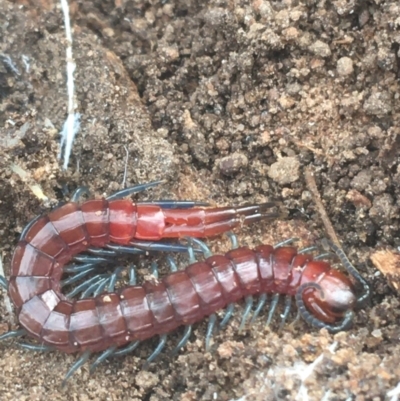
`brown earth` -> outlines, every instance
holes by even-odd
[[[67,114],[64,25],[59,3],[51,0],[10,2],[1,0],[0,9],[0,247],[7,276],[18,234],[29,220],[68,197],[68,191],[86,184],[97,197],[121,189],[128,152],[126,185],[162,178],[166,183],[144,197],[206,200],[220,205],[260,202],[270,199],[282,200],[289,213],[287,220],[261,223],[238,232],[241,244],[273,243],[296,235],[305,246],[326,235],[304,179],[304,167],[312,167],[324,205],[347,254],[371,285],[373,293],[370,305],[358,312],[353,330],[333,336],[299,322],[279,333],[276,328],[264,328],[265,314],[246,333],[238,334],[241,305],[230,327],[214,336],[214,352],[204,352],[205,322],[197,326],[187,347],[175,358],[165,353],[147,371],[141,370],[144,358],[153,350],[157,340],[147,342],[131,356],[107,361],[90,377],[87,364],[62,389],[61,380],[76,357],[55,352],[39,354],[20,349],[17,341],[0,344],[0,400],[326,400],[398,400],[390,391],[400,382],[400,316],[398,296],[370,261],[371,254],[383,249],[395,252],[400,245],[399,148],[400,5],[397,0],[275,1],[218,0],[70,1],[74,33],[74,56],[76,63],[76,95],[82,126],[74,146],[69,169],[62,172],[57,156],[59,149],[58,135]],[[12,314],[7,312],[4,293],[0,293],[0,333],[17,328]],[[50,202],[39,201],[28,185],[39,183]],[[29,174],[24,180],[10,170],[12,162]],[[226,238],[208,241],[214,250],[227,246]],[[168,346],[171,350],[180,332],[171,336]]]

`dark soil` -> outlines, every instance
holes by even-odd
[[[214,352],[204,352],[205,321],[196,327],[188,346],[175,358],[166,353],[146,371],[140,368],[157,341],[146,342],[131,356],[107,361],[90,377],[87,364],[62,389],[61,380],[76,357],[55,352],[39,354],[20,349],[17,341],[0,344],[0,400],[8,400],[314,400],[397,400],[397,394],[389,392],[400,382],[400,313],[398,296],[371,262],[370,256],[382,248],[396,252],[400,244],[400,121],[400,3],[396,0],[323,0],[245,1],[144,0],[70,1],[74,33],[73,51],[76,64],[76,97],[82,122],[68,171],[62,171],[59,159],[59,133],[67,114],[64,25],[59,2],[48,0],[0,2],[0,179],[0,249],[7,276],[12,253],[22,229],[30,219],[66,199],[74,188],[86,184],[97,198],[122,188],[128,151],[126,185],[158,179],[167,180],[162,186],[146,193],[143,197],[203,200],[222,205],[281,200],[289,212],[285,220],[261,223],[237,232],[241,244],[275,243],[290,237],[301,237],[300,245],[311,245],[326,234],[304,179],[304,168],[312,167],[325,208],[345,251],[371,285],[373,293],[370,305],[358,312],[353,330],[333,336],[298,322],[279,333],[277,327],[265,328],[265,314],[244,334],[237,331],[243,306],[238,306],[236,317],[227,329],[214,336]],[[17,328],[14,315],[7,312],[4,292],[0,293],[0,333]],[[213,250],[227,249],[227,239],[208,240]],[[40,200],[29,187],[37,182],[49,200]],[[24,179],[10,170],[12,162],[28,174]],[[169,338],[168,350],[176,343],[180,331]]]

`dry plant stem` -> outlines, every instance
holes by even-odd
[[[76,134],[79,130],[79,121],[80,115],[75,113],[75,98],[74,75],[76,65],[73,58],[72,47],[73,42],[71,24],[70,20],[68,0],[60,0],[62,8],[64,20],[67,44],[66,49],[66,60],[67,80],[68,102],[68,115],[63,127],[61,134],[61,144],[59,157],[61,158],[62,151],[64,150],[64,154],[63,159],[64,159],[63,168],[65,171],[68,167],[69,159],[72,149],[72,145]]]
[[[305,176],[306,184],[308,189],[311,193],[319,214],[325,227],[326,232],[331,241],[335,244],[341,249],[341,246],[337,237],[334,229],[327,214],[322,202],[315,180],[313,173],[310,168],[305,168]]]

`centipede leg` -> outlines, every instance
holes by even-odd
[[[293,327],[300,319],[301,314],[300,313],[297,309],[297,312],[295,318],[291,322],[289,326]]]
[[[233,232],[229,231],[225,233],[226,235],[229,239],[231,243],[231,249],[237,249],[238,247],[238,241],[237,237]]]
[[[90,374],[93,374],[94,371],[97,367],[99,365],[109,357],[112,356],[117,348],[116,346],[113,346],[104,351],[95,361],[90,367]]]
[[[115,250],[100,248],[93,247],[89,247],[86,251],[93,255],[108,258],[113,257],[117,255],[117,253]]]
[[[74,256],[73,260],[77,262],[78,262],[90,265],[94,265],[106,262],[109,262],[109,259],[105,258],[87,255],[81,254]]]
[[[61,286],[62,287],[72,284],[78,281],[87,275],[95,270],[93,266],[92,268],[87,268],[87,269],[76,274],[60,282]]]
[[[102,292],[107,285],[110,279],[109,277],[104,277],[103,275],[99,279],[97,275],[98,280],[97,280],[89,285],[82,293],[80,298],[82,299],[87,298],[94,294],[101,289]]]
[[[68,273],[78,273],[85,270],[93,267],[95,265],[91,263],[88,264],[74,264],[63,267],[63,272]]]
[[[70,292],[66,294],[66,298],[71,298],[77,295],[81,292],[83,292],[94,284],[98,284],[98,282],[105,276],[103,275],[97,275],[80,284],[76,287]]]
[[[205,258],[208,258],[212,256],[212,253],[208,246],[202,241],[196,238],[188,237],[187,238],[190,244],[194,243],[200,246],[200,250]]]
[[[276,310],[279,300],[279,294],[274,294],[272,298],[270,308],[267,319],[266,326],[269,326],[272,320]]]
[[[129,269],[129,285],[132,286],[136,285],[137,283],[136,274],[136,270],[134,266],[131,266]]]
[[[29,222],[24,228],[21,233],[19,241],[23,241],[25,238],[26,234],[30,229],[42,216],[40,215],[38,215]]]
[[[214,313],[210,315],[209,318],[206,334],[205,344],[205,348],[206,352],[209,352],[210,348],[210,343],[213,333],[217,320],[217,315]]]
[[[303,254],[312,252],[318,250],[318,247],[314,246],[310,246],[308,247],[307,247],[297,251],[298,254]]]
[[[0,335],[0,342],[10,338],[13,338],[23,336],[28,333],[23,329],[19,329],[21,330],[16,330],[7,332],[2,335]]]
[[[190,201],[186,200],[182,201],[170,200],[159,200],[157,201],[143,201],[137,202],[137,204],[144,205],[155,205],[160,207],[163,209],[189,209],[195,207],[205,207],[210,206],[210,204],[206,202],[196,201]]]
[[[189,339],[192,332],[192,325],[187,325],[189,326],[185,326],[185,329],[182,337],[176,346],[171,352],[170,354],[171,356],[175,356],[179,351],[180,349],[186,345]]]
[[[288,316],[289,315],[292,303],[292,296],[286,295],[285,298],[284,310],[282,315],[281,316],[281,323],[280,323],[278,331],[282,330],[283,326],[284,326]]]
[[[314,257],[313,259],[315,260],[328,259],[333,257],[334,255],[334,254],[330,252],[327,252],[323,253]]]
[[[51,346],[43,345],[37,345],[25,343],[19,343],[18,345],[22,348],[30,351],[41,352],[46,352],[55,350],[55,348]]]
[[[133,246],[118,245],[110,244],[106,245],[106,248],[115,251],[119,253],[136,254],[142,254],[148,252],[187,252],[187,246],[182,244],[176,243],[170,243],[154,242],[135,240],[133,240],[129,243]]]
[[[219,327],[221,328],[225,327],[231,318],[233,314],[235,306],[235,304],[233,303],[229,303],[225,311],[225,314],[223,319],[220,323]]]
[[[94,291],[93,296],[93,297],[97,297],[99,295],[104,291],[108,284],[110,280],[110,278],[105,279],[100,283],[99,284],[96,290]]]
[[[0,285],[3,289],[7,290],[8,286],[8,284],[7,280],[4,276],[0,276]]]
[[[299,238],[293,237],[286,240],[280,242],[274,245],[274,249],[291,244],[294,242],[300,241],[299,240]]]
[[[189,242],[189,247],[188,245],[187,250],[189,258],[189,263],[192,264],[197,262],[197,261],[194,255],[194,250],[192,244],[191,246],[191,242]],[[189,241],[192,239],[188,238]]]
[[[162,351],[166,344],[167,339],[167,335],[165,334],[164,334],[160,336],[160,339],[158,344],[156,348],[152,354],[147,358],[145,365],[145,369],[149,364],[155,360]]]
[[[62,386],[66,386],[65,385],[67,381],[75,372],[77,370],[87,362],[90,357],[91,353],[91,351],[90,350],[86,350],[81,356],[71,367],[65,376],[63,382],[62,381]]]
[[[91,196],[90,191],[87,186],[80,186],[82,187],[78,187],[73,193],[71,197],[71,202],[78,202],[83,195]]]
[[[119,275],[123,269],[123,267],[118,267],[112,274],[110,277],[108,287],[108,292],[114,292],[115,286],[117,280]]]
[[[157,280],[159,277],[159,275],[158,266],[156,262],[152,262],[151,265],[151,273]]]
[[[255,321],[259,314],[263,308],[266,302],[268,297],[266,293],[263,293],[259,298],[255,311],[250,322],[250,325],[252,325]]]
[[[156,186],[163,182],[162,180],[158,180],[160,181],[155,181],[143,184],[136,185],[125,189],[123,189],[112,194],[105,199],[108,201],[117,199],[121,199],[128,196],[132,195],[132,194],[141,192],[145,190]]]
[[[168,255],[166,258],[167,261],[169,265],[170,269],[171,272],[175,272],[178,271],[178,268],[175,261],[172,257]]]
[[[239,333],[241,333],[245,326],[250,313],[253,306],[254,301],[252,296],[247,296],[245,299],[245,309],[242,318],[239,328]]]
[[[139,346],[141,342],[139,341],[134,341],[136,342],[132,342],[131,344],[124,348],[122,348],[118,350],[113,353],[113,357],[117,357],[126,355],[131,352],[132,352]]]

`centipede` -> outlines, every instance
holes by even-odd
[[[177,201],[133,202],[125,197],[152,187],[161,183],[157,181],[122,190],[104,199],[77,202],[85,190],[79,189],[69,202],[34,220],[25,227],[15,250],[11,265],[11,275],[8,283],[3,277],[1,283],[7,290],[17,312],[20,329],[3,334],[0,340],[28,335],[41,345],[25,344],[25,348],[37,350],[57,350],[67,353],[82,353],[67,373],[63,383],[95,353],[102,352],[91,366],[91,372],[108,357],[124,355],[136,349],[141,342],[155,336],[160,336],[159,344],[147,360],[149,364],[160,354],[166,343],[167,335],[181,326],[185,327],[183,335],[174,352],[185,346],[190,336],[193,324],[209,317],[206,339],[206,350],[210,350],[210,340],[217,322],[217,311],[226,308],[226,314],[219,326],[225,326],[232,315],[235,304],[242,299],[246,302],[240,328],[244,328],[254,305],[254,296],[259,298],[251,321],[259,315],[267,301],[268,296],[272,296],[267,324],[271,321],[280,296],[286,297],[282,323],[287,319],[294,298],[299,313],[307,322],[318,328],[324,328],[333,333],[350,328],[354,317],[354,310],[364,305],[370,294],[369,285],[350,262],[342,250],[333,244],[329,244],[341,261],[348,275],[333,268],[328,262],[315,258],[312,254],[283,243],[274,246],[261,245],[253,249],[238,246],[235,235],[229,233],[233,248],[224,255],[213,255],[205,243],[198,239],[221,234],[239,226],[277,217],[279,213],[270,211],[275,202],[237,207],[210,207],[205,203],[190,201]],[[179,271],[173,258],[167,257],[172,271],[164,277],[137,285],[134,268],[130,269],[129,284],[116,289],[115,285],[121,268],[110,275],[100,274],[87,278],[101,264],[121,253],[142,254],[152,251],[188,252],[189,264]],[[84,278],[84,282],[66,295],[62,288]],[[164,243],[162,238],[186,238],[186,242]],[[362,288],[358,294],[349,276]],[[71,273],[70,277],[62,279],[63,273]],[[200,253],[203,260],[196,260]]]

